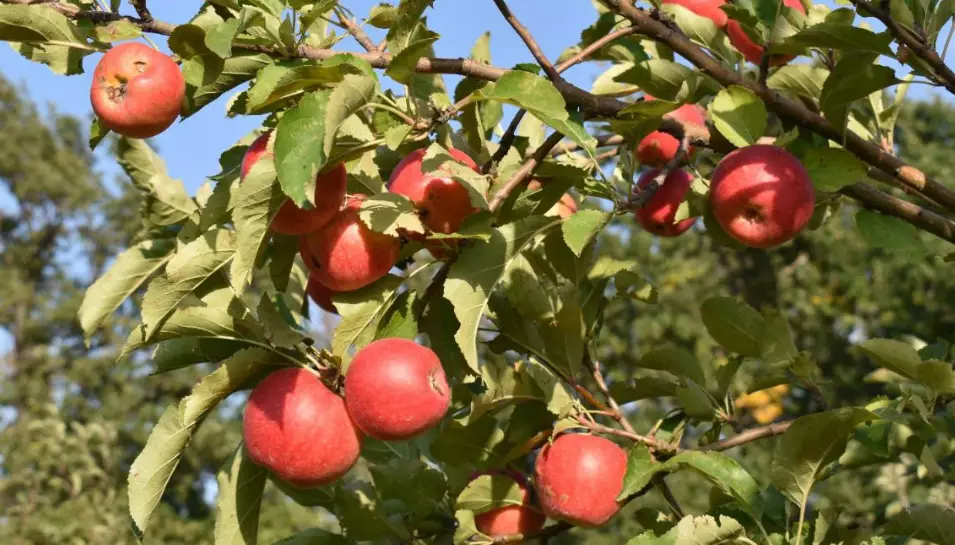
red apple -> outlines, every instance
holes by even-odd
[[[327,287],[310,275],[306,290],[311,299],[321,308],[327,312],[335,314],[339,314],[333,302],[332,298],[337,292]]]
[[[688,9],[698,15],[710,19],[715,23],[717,27],[722,28],[727,24],[728,18],[726,14],[720,7],[726,3],[725,0],[663,0],[663,4],[671,4],[680,5]]]
[[[288,200],[282,205],[271,223],[272,230],[278,233],[294,236],[298,236],[316,231],[328,223],[341,208],[346,194],[347,182],[347,174],[343,163],[339,163],[317,176],[314,197],[316,205],[308,209],[299,208],[292,200]],[[267,149],[271,131],[259,136],[249,147],[242,160],[240,172],[242,178],[246,177],[248,173],[259,159],[272,153]]]
[[[758,65],[761,63],[764,50],[763,45],[755,44],[745,32],[737,21],[733,20],[729,20],[726,25],[726,32],[732,45],[750,62]],[[768,64],[772,66],[778,66],[787,63],[796,57],[793,55],[772,55]],[[801,0],[783,0],[783,4],[803,14],[807,14]]]
[[[120,135],[133,138],[147,138],[155,136],[167,129],[178,118],[185,91],[185,80],[177,64],[168,56],[142,43],[128,42],[112,47],[98,63],[94,71],[90,95],[93,110],[103,125]]]
[[[661,167],[674,158],[679,147],[679,140],[670,134],[655,130],[641,140],[636,149],[637,158],[643,165],[653,167]],[[706,121],[704,111],[700,106],[693,104],[685,104],[668,114],[668,117],[681,122],[699,125],[705,125]],[[688,152],[691,157],[695,152],[695,147],[690,146]],[[645,100],[653,100],[653,96],[645,95]]]
[[[345,207],[325,226],[318,231],[307,234],[300,239],[300,252],[313,277],[329,289],[340,292],[354,291],[370,284],[386,275],[398,260],[400,249],[400,243],[398,238],[373,231],[362,222],[358,213],[365,195],[352,195],[347,199]]]
[[[434,351],[406,339],[386,338],[371,343],[358,352],[347,369],[345,376],[345,397],[348,410],[357,426],[367,435],[382,440],[406,440],[417,436],[434,427],[444,416],[450,404],[451,393],[440,361]]]
[[[389,191],[403,195],[414,202],[423,224],[431,231],[445,234],[457,232],[467,216],[477,211],[472,205],[468,190],[452,178],[423,172],[422,163],[427,149],[418,149],[407,156],[394,168],[387,185]],[[450,155],[473,170],[478,171],[476,163],[465,153],[456,149],[449,149]]]
[[[553,205],[545,214],[547,216],[556,216],[563,219],[567,219],[578,211],[578,206],[575,200],[571,194],[565,193],[558,202]],[[528,190],[535,191],[542,189],[542,182],[538,179],[532,179],[528,184]]]
[[[734,151],[723,158],[714,170],[711,181],[710,199],[715,219],[729,235],[743,244],[755,248],[771,248],[794,238],[809,222],[814,212],[815,195],[813,186],[807,172],[799,160],[784,148],[770,145],[752,145]]]
[[[627,456],[624,450],[608,439],[592,435],[564,434],[543,448],[536,462],[535,472],[538,495],[545,514],[551,518],[586,527],[599,527],[615,515],[621,507],[616,498],[621,492],[627,465]]]
[[[484,534],[493,538],[515,534],[526,534],[539,531],[544,525],[547,517],[537,508],[532,504],[531,491],[524,476],[514,471],[506,470],[480,473],[472,476],[471,481],[483,475],[505,474],[516,482],[522,493],[522,505],[509,505],[475,515],[475,524],[478,530]]]
[[[682,169],[675,169],[668,174],[662,184],[645,204],[635,212],[636,219],[646,230],[657,235],[667,237],[675,237],[687,231],[696,222],[696,218],[687,218],[675,223],[674,219],[679,207],[684,200],[690,188],[693,178],[689,173]],[[646,172],[638,179],[637,188],[646,188],[660,172],[657,168]]]
[[[254,462],[270,470],[284,481],[295,486],[306,488],[325,485],[341,477],[354,465],[360,455],[361,435],[348,414],[343,399],[331,391],[313,374],[303,368],[286,368],[270,374],[256,386],[250,397],[244,414],[243,429],[245,448]]]

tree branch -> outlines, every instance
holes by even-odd
[[[704,446],[699,450],[708,451],[724,451],[757,440],[782,434],[792,425],[793,421],[785,421],[747,430],[740,433],[732,437],[719,442]]]
[[[675,454],[681,450],[676,447],[667,445],[651,437],[638,434],[632,431],[622,429],[614,428],[590,421],[580,416],[577,421],[583,426],[595,433],[609,435],[623,438],[634,442],[643,444],[658,453],[671,454]]]
[[[850,0],[860,11],[864,11],[881,21],[895,38],[897,42],[910,50],[914,54],[925,62],[935,73],[934,80],[943,86],[955,96],[955,73],[945,63],[933,47],[924,40],[895,21],[887,11],[876,5],[865,0]]]
[[[497,191],[489,204],[489,209],[493,212],[497,210],[515,188],[522,184],[532,173],[536,168],[549,154],[552,149],[563,139],[563,135],[558,132],[554,132],[551,136],[546,139],[542,144],[534,153],[532,157],[525,161],[521,168],[509,179],[501,189]]]
[[[630,208],[636,210],[644,207],[664,183],[665,179],[675,170],[683,164],[688,156],[689,144],[685,137],[679,141],[678,148],[673,158],[668,161],[660,170],[647,186],[637,191],[630,199]]]
[[[336,9],[336,14],[340,22],[351,36],[368,52],[377,52],[378,48],[367,34],[354,20],[349,17],[340,9]]]
[[[861,203],[867,208],[892,216],[899,218],[915,226],[950,242],[955,243],[955,221],[954,221],[913,203],[878,190],[870,185],[861,182],[841,188],[840,193],[850,197]]]
[[[655,19],[645,12],[622,0],[601,0],[613,11],[629,20],[639,33],[662,43],[725,86],[738,85],[746,88],[758,96],[770,110],[785,119],[840,144],[864,161],[894,176],[903,183],[955,213],[955,191],[928,177],[920,170],[905,163],[879,146],[862,138],[851,131],[842,132],[821,115],[807,108],[800,102],[788,98],[764,85],[751,81],[718,61],[672,26]]]
[[[140,27],[143,31],[163,35],[170,35],[176,27],[176,25],[154,20],[149,14],[150,19],[129,17],[112,12],[107,12],[83,10],[76,6],[55,1],[47,0],[0,0],[0,4],[33,5],[41,5],[51,8],[68,17],[80,20],[84,19],[96,23],[105,23],[122,20],[128,21]]]
[[[148,22],[153,21],[153,17],[146,4],[146,0],[130,0],[130,3],[133,7],[139,16],[144,22]]]
[[[511,11],[505,0],[493,0],[498,9],[507,21],[523,41],[535,59],[550,79],[555,82],[562,80],[559,73],[543,52],[538,44],[529,31],[517,18]]]

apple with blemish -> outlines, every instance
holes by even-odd
[[[284,202],[272,220],[271,229],[277,233],[294,236],[298,236],[317,231],[327,224],[340,210],[345,199],[347,186],[347,173],[343,163],[338,163],[316,177],[314,197],[315,205],[309,208],[300,208],[290,199]],[[268,147],[271,131],[261,135],[253,141],[243,157],[240,170],[241,177],[245,178],[256,162],[263,157],[273,155]]]
[[[595,435],[563,434],[541,450],[535,465],[535,484],[543,511],[548,517],[584,527],[599,527],[609,521],[622,507],[616,499],[622,489],[627,466],[627,453],[610,440]]]
[[[185,94],[185,80],[179,67],[172,58],[142,43],[128,42],[113,47],[104,55],[95,68],[90,93],[90,99],[94,112],[104,126],[122,136],[144,139],[158,135],[170,127],[180,114],[181,104]]]
[[[763,45],[755,43],[746,33],[738,22],[734,20],[728,20],[725,30],[731,43],[744,57],[748,61],[757,65],[761,64],[765,49]],[[770,56],[769,63],[770,66],[777,66],[785,64],[795,58],[795,55],[781,54]],[[806,14],[806,10],[800,0],[783,0],[784,5],[797,11],[804,15]]]
[[[345,397],[348,410],[357,426],[367,435],[382,440],[407,440],[418,436],[437,425],[445,415],[450,405],[451,394],[441,362],[433,350],[402,338],[386,338],[375,341],[361,349],[352,360],[345,373]]]
[[[668,174],[649,200],[645,202],[643,206],[635,211],[635,217],[644,229],[656,235],[667,237],[676,237],[689,229],[696,223],[696,218],[688,218],[678,221],[674,221],[680,206],[684,201],[692,183],[693,177],[683,169],[675,169]],[[638,180],[637,187],[645,190],[660,173],[657,168],[645,172]]]
[[[771,248],[791,240],[808,224],[813,215],[815,203],[815,192],[810,177],[800,161],[788,151],[778,146],[757,144],[736,150],[724,157],[714,170],[711,181],[710,200],[714,216],[722,228],[733,238],[747,246],[755,248]]]
[[[651,167],[662,167],[676,156],[680,143],[678,139],[672,135],[661,131],[654,131],[643,138],[638,144],[636,151],[637,158],[641,164]],[[684,104],[666,116],[682,123],[704,126],[706,122],[705,114],[703,108],[694,104]],[[687,152],[689,156],[693,156],[696,151],[695,146],[689,146]],[[655,99],[651,96],[646,94],[644,99],[648,101]]]
[[[449,176],[442,176],[440,172],[425,173],[422,166],[427,149],[419,149],[408,154],[393,170],[387,184],[389,191],[405,196],[413,202],[424,226],[433,232],[447,234],[457,232],[467,216],[478,210],[472,205],[469,190]],[[452,147],[449,152],[457,161],[478,172],[477,164],[465,153]]]
[[[349,196],[343,209],[326,225],[318,231],[300,237],[300,252],[314,279],[333,291],[341,292],[354,291],[370,284],[386,275],[399,259],[400,243],[398,238],[371,230],[359,217],[359,212],[364,195],[357,194]]]
[[[248,400],[243,419],[243,436],[245,448],[252,461],[266,468],[285,482],[301,488],[310,488],[328,484],[343,476],[359,458],[362,437],[347,412],[344,400],[327,388],[317,376],[302,368],[286,368],[270,374],[255,387]]]

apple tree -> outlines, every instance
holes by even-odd
[[[548,59],[505,0],[489,0],[537,61],[508,68],[493,65],[486,34],[464,58],[436,58],[428,10],[454,9],[452,1],[405,0],[356,15],[345,0],[208,0],[189,22],[155,20],[144,0],[121,2],[0,0],[0,36],[22,55],[66,76],[82,77],[84,57],[102,54],[91,76],[91,148],[115,132],[121,164],[141,194],[141,225],[131,245],[87,291],[77,317],[89,344],[111,329],[111,316],[133,294],[143,292],[141,315],[119,358],[145,358],[155,374],[205,366],[213,368],[180,402],[166,408],[129,471],[128,498],[133,531],[142,538],[194,433],[231,394],[244,402],[243,441],[218,474],[215,543],[256,543],[265,486],[270,481],[292,501],[333,514],[335,523],[290,537],[282,543],[517,543],[605,526],[627,505],[655,495],[665,506],[622,543],[897,543],[910,538],[947,545],[955,535],[952,506],[921,496],[862,532],[815,505],[814,487],[862,465],[887,465],[914,458],[917,478],[936,484],[952,478],[955,383],[952,348],[944,341],[917,349],[904,338],[866,338],[857,344],[862,363],[892,386],[862,398],[833,396],[812,348],[798,345],[790,308],[705,294],[685,318],[698,321],[716,347],[709,359],[668,344],[648,347],[625,373],[602,358],[608,309],[619,299],[637,300],[651,314],[660,288],[636,260],[606,245],[604,235],[626,221],[676,245],[705,237],[716,251],[744,248],[763,259],[832,222],[847,221],[870,246],[903,255],[914,265],[945,269],[955,241],[955,190],[898,157],[895,130],[909,85],[931,85],[955,94],[955,73],[944,62],[955,11],[949,2],[855,0],[837,9],[801,0],[680,0],[636,6],[631,0],[595,0],[594,21],[558,59]],[[190,196],[143,138],[183,129],[192,114],[225,95],[229,116],[264,116],[263,126],[220,155],[221,172]],[[308,332],[310,301],[340,317],[327,347],[318,345]],[[670,483],[687,473],[706,481],[707,507],[692,512]],[[610,64],[590,92],[567,81],[562,72],[584,61]],[[782,421],[774,404],[790,390],[811,401],[809,414]],[[753,442],[775,442],[768,464],[751,464],[735,452]],[[665,413],[645,427],[631,403],[654,399]],[[165,37],[172,57],[135,39]],[[343,39],[361,45],[362,54],[343,49]],[[505,121],[505,104],[518,112]]]

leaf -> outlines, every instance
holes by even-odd
[[[465,464],[471,464],[487,467],[502,466],[506,461],[501,454],[495,451],[495,447],[503,443],[505,439],[505,434],[494,418],[484,417],[465,425],[453,419],[447,426],[443,428],[431,444],[431,452],[435,459],[455,466]]]
[[[198,86],[188,84],[183,107],[182,117],[187,118],[218,98],[225,93],[250,80],[261,70],[275,62],[270,56],[264,53],[238,53],[225,60],[220,72],[213,82]]]
[[[232,54],[232,44],[239,29],[241,21],[237,18],[233,18],[225,21],[221,24],[207,30],[204,40],[207,49],[224,59],[230,58]]]
[[[563,97],[553,84],[546,78],[520,70],[512,70],[507,72],[496,82],[487,85],[475,93],[475,98],[503,102],[525,109],[534,114],[559,121],[568,120],[568,115]]]
[[[927,541],[941,545],[955,545],[955,510],[948,506],[933,504],[922,504],[906,508],[903,512],[895,515],[882,527],[882,532],[889,535],[903,536],[908,539],[914,539]]]
[[[333,299],[342,319],[334,332],[332,340],[332,353],[343,357],[350,346],[355,345],[357,350],[373,340],[379,319],[383,316],[397,296],[396,291],[404,279],[393,275],[389,275],[358,291],[338,294]]]
[[[263,293],[257,308],[258,317],[263,326],[266,336],[272,345],[285,348],[292,347],[303,341],[304,334],[295,328],[288,322],[293,320],[279,293],[275,294],[276,302],[267,293]],[[285,314],[289,316],[288,321],[283,315],[283,309]],[[280,308],[276,307],[278,301]]]
[[[263,156],[252,166],[247,175],[238,186],[232,216],[236,231],[236,252],[230,268],[230,277],[233,288],[240,296],[251,283],[254,270],[268,240],[271,222],[287,199],[276,182],[276,175],[271,157]]]
[[[655,348],[642,356],[637,367],[665,371],[681,378],[688,378],[699,384],[705,384],[705,375],[699,362],[693,354],[681,349],[670,347]]]
[[[405,196],[395,193],[383,193],[378,195],[366,198],[362,203],[359,213],[360,220],[374,231],[396,237],[400,236],[402,232],[422,234],[426,232],[416,211],[414,204]]]
[[[742,543],[753,543],[745,537],[745,531],[742,525],[733,519],[723,515],[719,516],[719,521],[708,515],[696,517],[691,515],[685,517],[675,526],[659,538],[651,532],[646,532],[628,541],[626,545],[722,545]]]
[[[317,528],[312,528],[299,533],[296,535],[279,541],[274,545],[352,545],[353,542],[346,537]]]
[[[471,371],[454,337],[460,326],[452,305],[444,297],[434,296],[431,300],[426,313],[420,324],[420,331],[428,335],[430,347],[438,356],[449,379],[457,378],[463,382],[463,377]]]
[[[857,346],[881,366],[912,380],[918,380],[918,369],[922,364],[922,360],[918,353],[910,344],[896,340],[875,338],[863,341]]]
[[[416,300],[414,290],[407,290],[398,296],[394,302],[381,318],[378,323],[375,339],[392,338],[401,338],[413,340],[418,336],[418,322],[414,310]]]
[[[867,410],[856,408],[844,408],[808,415],[797,419],[777,442],[772,467],[771,479],[774,485],[788,498],[799,506],[803,506],[807,502],[811,489],[824,467],[838,459],[845,449],[849,436],[858,424],[876,419],[876,415]]]
[[[400,54],[410,43],[416,28],[420,24],[424,11],[432,4],[433,0],[402,0],[396,8],[397,13],[390,27],[386,37],[386,42],[389,50],[395,55]]]
[[[97,25],[94,30],[96,39],[102,42],[109,43],[120,41],[130,40],[138,38],[142,35],[142,29],[135,24],[127,20],[113,21],[105,25]]]
[[[706,300],[701,307],[702,319],[710,335],[722,346],[728,351],[751,357],[760,357],[759,335],[763,325],[763,317],[753,308],[730,297],[713,297]]]
[[[718,131],[733,144],[738,147],[743,147],[755,144],[760,137],[765,133],[768,121],[768,116],[765,105],[757,96],[744,87],[733,85],[719,92],[708,108],[709,115]]]
[[[268,472],[265,468],[255,464],[246,456],[244,448],[240,446],[232,457],[220,470],[217,475],[217,496],[214,535],[215,545],[255,545],[258,541],[259,513]]]
[[[676,389],[676,398],[686,415],[692,418],[706,421],[713,419],[718,408],[711,397],[702,386],[691,380],[687,379],[684,384]]]
[[[356,480],[341,484],[336,489],[336,513],[347,537],[357,541],[364,541],[373,540],[393,533],[407,543],[408,533],[404,527],[391,522],[372,486],[366,482]]]
[[[0,8],[0,40],[11,42],[11,46],[27,59],[46,64],[56,73],[70,75],[83,73],[82,62],[85,56],[97,50],[93,46],[89,45],[77,27],[64,15],[48,6],[38,5],[14,5],[2,4]]]
[[[444,288],[444,296],[454,307],[455,314],[462,325],[454,336],[469,366],[474,370],[478,370],[477,341],[478,329],[491,293],[515,259],[529,242],[537,235],[557,225],[556,221],[537,215],[494,229],[491,239],[486,242],[476,242],[462,252],[459,258],[452,266]]]
[[[206,43],[206,30],[194,24],[183,24],[177,26],[168,39],[168,47],[182,59],[182,73],[187,83],[195,87],[200,87],[214,83],[224,68],[224,58],[212,51]]]
[[[924,255],[927,250],[920,238],[918,228],[898,218],[866,210],[860,210],[855,217],[856,225],[863,239],[872,247],[885,249],[905,254]]]
[[[232,260],[235,255],[235,237],[234,232],[218,229],[207,233],[179,249],[167,263],[165,275],[157,278],[149,285],[142,303],[143,340],[148,341],[153,336],[167,317],[191,294],[202,284]]]
[[[622,501],[641,490],[649,484],[654,475],[664,469],[663,464],[655,463],[651,454],[647,446],[641,443],[636,443],[628,452],[627,466],[623,481],[623,485],[621,491],[617,497],[617,501]]]
[[[836,66],[826,80],[820,98],[820,107],[826,117],[840,132],[844,131],[847,123],[849,105],[856,100],[866,97],[872,93],[885,88],[897,82],[894,72],[890,67],[873,64],[872,57],[865,54],[846,55]]]
[[[331,91],[317,91],[305,95],[295,107],[287,111],[278,124],[274,145],[278,176],[284,192],[299,206],[314,198],[315,177],[328,161],[339,129],[347,118],[370,101],[377,88],[377,80],[373,73],[364,75],[348,75]]]
[[[884,55],[892,55],[890,47],[892,40],[891,34],[887,32],[877,34],[867,29],[843,23],[831,21],[824,22],[807,27],[779,42],[770,49],[772,53],[800,53],[804,48],[815,47],[825,49],[833,48],[842,51],[852,51],[869,52]]]
[[[522,506],[524,502],[524,492],[518,484],[510,476],[494,474],[495,475],[482,475],[469,482],[465,488],[458,496],[455,505],[456,509],[466,509],[478,514],[502,507],[511,506]]]
[[[397,21],[399,14],[396,8],[386,3],[381,3],[372,8],[368,18],[367,23],[377,28],[385,29],[389,28]]]
[[[777,310],[768,309],[763,312],[763,326],[758,337],[761,358],[763,362],[769,365],[792,361],[800,354],[795,345],[788,321],[784,315]]]
[[[427,29],[421,28],[415,35],[414,40],[401,50],[402,51],[393,57],[392,61],[386,70],[385,74],[400,83],[408,85],[415,73],[415,68],[418,60],[425,56],[431,55],[433,44],[441,37],[437,34]]]
[[[609,386],[611,395],[622,405],[634,401],[663,397],[669,397],[675,395],[678,383],[672,379],[668,380],[652,377],[636,378],[629,383],[615,382]]]
[[[679,97],[681,101],[694,102],[703,97],[697,95],[708,94],[711,90],[714,94],[720,86],[709,77],[696,72],[690,67],[663,58],[655,58],[636,63],[633,67],[617,77],[615,81],[638,85],[642,90],[658,99],[672,101]]]
[[[330,88],[342,81],[346,75],[357,75],[368,74],[370,67],[363,61],[352,55],[339,54],[317,64],[313,61],[282,64],[267,66],[257,74],[254,82],[248,91],[246,107],[251,111],[260,111],[284,100],[316,88]]]
[[[586,247],[594,238],[609,222],[612,218],[612,214],[596,210],[580,210],[562,223],[561,227],[566,244],[572,250],[576,256],[580,257]]]
[[[814,186],[818,191],[835,192],[844,187],[866,177],[866,171],[861,161],[854,155],[842,149],[827,147],[811,147],[802,159],[803,164],[807,171]]]
[[[752,476],[735,460],[719,452],[687,451],[670,458],[665,464],[666,469],[675,471],[680,468],[689,468],[701,474],[734,499],[751,515],[758,521],[762,510],[760,491],[760,486]]]
[[[823,67],[818,67],[805,64],[791,64],[778,68],[767,80],[767,85],[773,89],[789,91],[797,95],[818,102],[826,79],[829,75],[829,70]]]
[[[522,368],[541,392],[543,400],[546,404],[549,411],[557,417],[565,416],[572,408],[575,402],[574,398],[569,392],[560,378],[539,362],[533,359],[526,363]]]
[[[172,257],[172,252],[176,241],[168,239],[142,241],[120,254],[110,268],[87,289],[78,312],[78,318],[87,343],[95,332],[112,312],[116,310],[127,298],[135,292]]]
[[[273,360],[273,356],[267,351],[256,347],[238,352],[220,365],[217,370],[203,379],[193,388],[192,393],[181,401],[178,406],[169,406],[151,433],[146,444],[131,466],[128,481],[129,506],[136,533],[140,538],[145,533],[154,510],[158,504],[186,446],[197,428],[208,414],[218,403]]]

